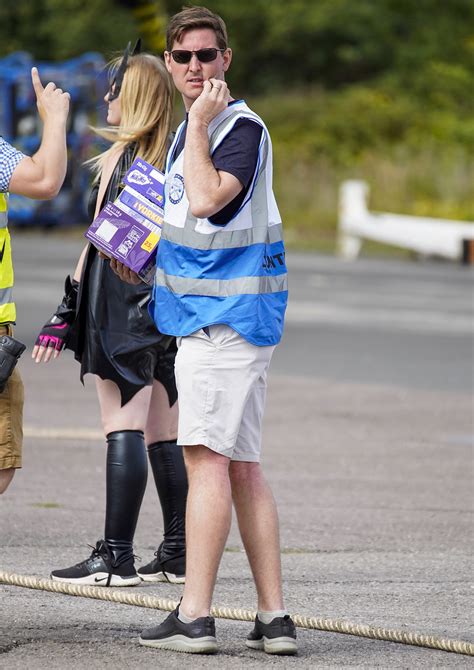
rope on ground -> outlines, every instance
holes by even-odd
[[[304,615],[291,615],[296,626],[307,629],[314,629],[329,632],[338,633],[429,648],[471,656],[474,656],[474,644],[466,641],[447,639],[401,630],[388,629],[353,623],[346,621],[302,616]],[[48,579],[21,575],[0,571],[0,584],[3,584],[76,596],[102,600],[166,611],[173,611],[177,606],[179,602],[136,593],[125,592],[121,589],[58,582]],[[217,618],[221,618],[253,622],[256,615],[255,611],[222,607],[213,607],[210,614]]]

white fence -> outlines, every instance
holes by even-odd
[[[460,261],[466,254],[465,248],[470,248],[470,256],[474,245],[474,223],[424,217],[418,217],[386,213],[370,212],[367,207],[368,187],[365,181],[349,180],[341,184],[339,198],[338,254],[346,259],[354,259],[358,256],[363,240],[368,239],[409,249],[426,256],[438,256]]]

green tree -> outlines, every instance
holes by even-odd
[[[424,96],[438,74],[457,97],[461,89],[472,80],[472,62],[474,47],[474,3],[470,0],[451,0],[445,3],[438,0],[270,0],[208,0],[205,5],[223,16],[227,24],[235,57],[229,76],[231,84],[241,91],[270,91],[276,87],[282,90],[308,85],[338,88],[354,83],[373,82],[389,74],[395,83]],[[162,0],[168,14],[179,11],[183,4],[181,0]]]
[[[111,0],[37,0],[33,2],[29,0],[9,0],[0,3],[0,56],[18,50],[28,51],[38,60],[60,60],[70,58],[88,51],[98,51],[108,56],[112,53],[122,49],[127,42],[137,37],[137,30],[128,8],[119,6]]]

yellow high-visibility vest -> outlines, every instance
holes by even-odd
[[[16,309],[12,297],[14,278],[11,250],[11,243],[10,236],[7,225],[8,223],[8,193],[0,193],[0,323],[16,322]]]

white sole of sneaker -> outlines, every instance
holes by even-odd
[[[263,651],[268,654],[279,655],[293,655],[297,654],[297,643],[295,639],[290,637],[283,637],[272,639],[266,638],[265,636],[259,640],[246,640],[246,646],[252,649]]]
[[[96,586],[107,586],[108,574],[99,572],[84,577],[75,579],[63,578],[51,575],[51,579],[54,581],[64,583],[89,585]],[[121,577],[117,575],[112,575],[109,586],[114,587],[123,587],[134,586],[140,584],[141,580],[139,576]]]
[[[174,574],[168,573],[158,572],[160,573],[148,574],[144,574],[138,573],[139,577],[146,582],[159,583],[166,582],[174,584],[185,584],[185,576],[179,576]]]
[[[149,647],[187,653],[206,654],[212,654],[217,652],[217,643],[216,638],[209,636],[195,639],[187,637],[183,635],[178,634],[163,640],[148,640],[140,637],[139,641],[141,645]]]

